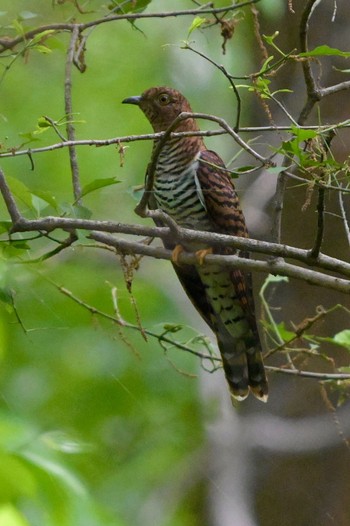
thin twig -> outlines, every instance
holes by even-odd
[[[281,171],[277,179],[276,188],[274,199],[274,215],[272,224],[271,235],[274,242],[278,243],[281,241],[282,225],[282,216],[286,183],[287,181],[285,171]],[[310,113],[314,105],[319,100],[319,95],[316,88],[316,84],[313,76],[310,61],[307,60],[302,62],[304,77],[307,89],[307,100],[299,116],[298,124],[303,125]],[[315,6],[320,0],[308,0],[302,14],[302,18],[300,24],[300,47],[302,52],[306,52],[308,48],[307,40],[309,24],[309,20]],[[285,155],[282,165],[287,168],[290,163],[289,157]]]
[[[88,311],[93,315],[97,315],[110,321],[122,327],[140,332],[142,331],[139,326],[127,322],[119,316],[113,316],[100,310],[84,301],[76,296],[69,290],[57,284],[53,281],[49,280],[52,285],[60,292]],[[322,373],[312,372],[294,369],[288,369],[280,367],[269,366],[265,366],[268,371],[281,373],[327,381],[325,380],[346,380],[350,379],[350,374],[344,373]],[[159,334],[147,329],[142,328],[145,334],[156,339],[161,343],[162,342],[166,343],[177,349],[187,352],[196,356],[202,360],[205,360],[221,362],[221,358],[196,351],[187,345],[167,337],[165,332]]]
[[[297,376],[308,378],[316,379],[322,381],[348,380],[350,379],[350,373],[320,373],[295,369],[285,369],[281,367],[265,366],[268,371],[287,374]]]
[[[65,87],[64,91],[65,105],[65,112],[67,116],[67,120],[66,127],[68,139],[70,141],[75,141],[75,129],[72,121],[73,119],[72,94],[72,69],[75,51],[79,35],[79,25],[74,25],[67,54],[65,73]],[[75,202],[81,205],[81,187],[79,173],[79,168],[76,151],[74,144],[69,145],[69,154],[72,177],[73,190]]]
[[[349,222],[347,219],[346,213],[344,205],[343,196],[343,192],[339,192],[339,203],[341,214],[343,221],[345,231],[348,244],[350,247],[350,231]]]
[[[213,65],[222,72],[229,82],[232,88],[236,98],[237,106],[235,124],[234,131],[237,133],[240,127],[241,109],[241,99],[239,93],[235,84],[233,80],[233,76],[229,74],[225,67],[221,64],[219,64],[209,57],[203,53],[197,50],[192,47],[186,42],[183,49],[187,49],[191,51],[207,61]]]
[[[317,227],[316,236],[313,247],[310,252],[311,257],[316,259],[320,252],[323,239],[324,231],[324,223],[325,201],[325,189],[321,187],[318,190],[317,216]]]

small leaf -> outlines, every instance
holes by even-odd
[[[275,38],[279,36],[279,31],[275,31],[275,33],[270,36],[268,35],[263,35],[264,40],[269,44],[272,45]]]
[[[296,126],[291,126],[291,130],[294,135],[298,138],[299,142],[305,141],[314,138],[318,135],[316,130],[306,129],[302,129]]]
[[[37,126],[40,128],[45,128],[50,127],[52,126],[50,122],[43,116],[38,119]]]
[[[81,219],[90,219],[92,216],[92,211],[88,208],[84,206],[80,205],[73,205],[72,209],[73,213],[73,217],[75,217]]]
[[[206,21],[206,19],[198,16],[194,18],[190,27],[189,26],[188,36],[187,34],[188,38],[192,32],[202,26]]]
[[[112,178],[107,178],[97,179],[86,185],[82,188],[82,192],[81,195],[82,197],[96,190],[101,188],[119,183],[121,182],[115,178],[117,177],[110,177]]]
[[[349,351],[350,351],[350,329],[346,329],[338,333],[333,337],[333,341],[338,344],[344,347]]]
[[[22,25],[19,21],[15,19],[15,20],[12,21],[12,25],[19,35],[24,35],[25,33],[24,29]]]
[[[180,331],[183,327],[182,325],[178,324],[169,323],[165,323],[163,326],[163,327],[165,331],[174,333]]]
[[[49,204],[53,208],[57,211],[58,211],[58,205],[56,199],[56,197],[50,192],[46,190],[34,190],[36,191],[31,191],[32,195],[34,195],[38,197],[42,200]]]
[[[279,335],[283,340],[284,342],[288,342],[289,341],[295,337],[295,333],[286,329],[285,324],[286,323],[282,322],[276,325],[276,327]]]
[[[112,11],[117,14],[125,14],[129,12],[141,12],[145,10],[147,6],[152,0],[130,0],[127,2],[123,2],[123,6],[120,6],[120,0],[116,1],[112,0],[112,3],[107,7]]]
[[[34,44],[36,44],[42,41],[43,38],[53,34],[56,31],[52,30],[45,30],[35,35],[31,41],[30,40],[31,45]]]
[[[36,45],[32,48],[39,52],[43,54],[47,54],[52,53],[52,50],[46,46],[38,44]]]
[[[336,48],[332,48],[327,45],[321,45],[309,51],[300,53],[298,56],[301,57],[327,56],[339,56],[347,58],[350,57],[350,52],[348,52],[342,51]]]

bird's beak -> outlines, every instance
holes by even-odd
[[[139,105],[141,100],[141,96],[134,96],[127,98],[122,101],[123,104],[130,104]]]

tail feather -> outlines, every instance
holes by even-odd
[[[250,388],[255,397],[259,399],[264,402],[267,402],[268,396],[268,384],[264,367],[261,350],[253,347],[246,351],[247,367],[248,365],[249,384]]]
[[[253,395],[261,401],[266,402],[268,397],[268,385],[265,372],[261,353],[260,349],[254,348],[246,349],[244,342],[241,340],[233,346],[232,341],[228,351],[227,344],[218,341],[220,351],[222,358],[226,379],[228,383],[231,395],[236,400],[241,401],[245,399],[251,390]]]

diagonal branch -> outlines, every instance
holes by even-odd
[[[15,201],[6,180],[3,172],[0,168],[0,190],[2,194],[5,203],[13,224],[19,223],[22,219],[22,217]]]

